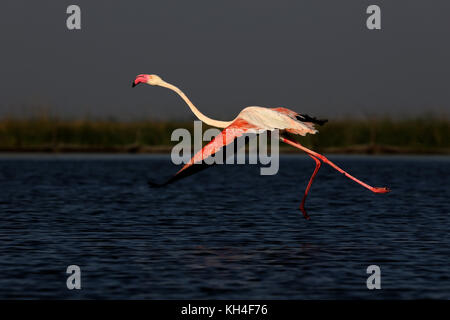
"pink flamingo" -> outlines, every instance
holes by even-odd
[[[155,75],[139,74],[132,84],[132,88],[141,83],[164,87],[174,91],[183,99],[198,119],[211,126],[225,129],[213,139],[200,151],[195,154],[189,162],[170,179],[166,182],[162,184],[157,184],[149,181],[149,184],[156,187],[163,186],[190,175],[200,170],[200,166],[192,165],[202,163],[203,160],[214,154],[222,148],[232,142],[237,138],[249,132],[262,132],[267,130],[271,131],[276,129],[304,136],[307,134],[314,134],[318,132],[315,128],[315,124],[322,125],[328,120],[319,120],[304,114],[300,114],[285,108],[269,108],[252,106],[244,108],[234,120],[230,121],[219,121],[210,118],[201,113],[180,89],[173,85],[162,80],[159,76]],[[373,187],[352,176],[322,155],[311,150],[296,142],[290,140],[280,135],[280,140],[297,148],[307,153],[316,163],[315,169],[309,181],[300,205],[300,209],[306,219],[310,219],[305,209],[305,201],[313,181],[319,170],[321,165],[321,161],[329,165],[347,177],[375,193],[386,193],[390,191],[387,187]],[[187,169],[191,169],[189,173]],[[196,167],[196,170],[191,170]]]

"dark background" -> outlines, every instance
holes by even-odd
[[[341,116],[365,117],[371,115],[407,116],[428,113],[447,114],[450,94],[448,89],[450,45],[448,39],[450,1],[401,0],[393,1],[335,1],[331,0],[287,1],[120,1],[8,1],[2,1],[0,17],[1,58],[0,63],[0,115],[28,116],[45,112],[62,117],[112,117],[124,120],[142,118],[165,119],[192,119],[191,113],[177,96],[161,88],[139,87],[132,91],[130,84],[137,73],[155,73],[183,89],[205,114],[217,119],[230,120],[245,106],[256,105],[271,107],[286,106],[298,111],[326,117]],[[66,7],[71,4],[79,4],[82,14],[82,30],[70,31],[66,28]],[[382,30],[367,30],[366,25],[366,7],[374,3],[381,7]]]
[[[449,37],[449,1],[249,1],[40,1],[7,1],[0,6],[0,299],[50,299],[54,298],[127,299],[449,299],[448,258],[450,254],[449,229],[449,156],[336,156],[327,152],[450,154],[450,118],[439,117],[448,113]],[[131,82],[138,73],[155,73],[184,90],[207,116],[230,121],[245,105],[280,106],[332,120],[315,135],[300,138],[302,144],[329,156],[334,163],[372,186],[392,188],[390,193],[382,195],[370,192],[323,164],[305,203],[311,220],[305,220],[298,208],[315,163],[307,156],[281,155],[278,175],[259,176],[259,166],[217,166],[162,189],[149,188],[147,180],[162,182],[180,169],[170,161],[169,155],[120,155],[115,152],[162,152],[156,147],[168,145],[173,128],[189,128],[191,121],[179,123],[173,119],[193,119],[192,113],[176,95],[163,88],[144,86],[131,89]],[[67,291],[65,269],[74,263],[82,268],[82,291]],[[82,31],[69,31],[66,27],[66,7],[71,4],[81,5]],[[366,7],[374,3],[382,8],[382,30],[371,31],[366,28]],[[382,290],[366,290],[367,266],[374,264],[382,269]],[[71,121],[89,116],[95,121]],[[121,120],[146,120],[167,119],[125,123]],[[113,152],[107,155],[79,152]]]

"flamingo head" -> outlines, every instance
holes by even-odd
[[[132,87],[134,87],[140,83],[145,83],[151,85],[159,85],[161,82],[162,84],[162,80],[159,76],[152,74],[154,75],[142,74],[141,74],[136,77],[136,78],[132,83]]]

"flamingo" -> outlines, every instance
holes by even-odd
[[[177,93],[186,103],[197,118],[203,122],[213,127],[224,128],[222,132],[215,137],[173,176],[163,184],[159,184],[149,181],[149,185],[155,187],[161,187],[188,176],[205,168],[200,166],[193,166],[193,164],[202,164],[203,160],[213,155],[221,149],[232,142],[237,138],[249,132],[258,132],[271,131],[278,129],[282,132],[287,132],[304,136],[307,134],[315,134],[318,132],[314,125],[322,125],[328,120],[320,120],[305,114],[300,114],[284,107],[272,108],[250,106],[243,109],[233,121],[221,121],[212,119],[202,114],[181,90],[177,87],[161,79],[158,75],[140,74],[135,79],[132,84],[132,88],[141,83],[155,86],[159,86],[167,88]],[[386,193],[391,190],[386,187],[373,187],[351,175],[322,155],[305,147],[299,143],[290,140],[281,134],[279,139],[283,142],[303,151],[311,157],[315,162],[315,168],[310,178],[306,188],[300,205],[300,209],[305,219],[310,219],[305,208],[305,202],[313,181],[319,170],[322,162],[327,164],[345,176],[371,191],[375,193]]]

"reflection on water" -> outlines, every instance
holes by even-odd
[[[307,203],[311,221],[304,220],[298,208],[305,187],[314,167],[313,160],[302,156],[283,156],[277,176],[260,176],[258,166],[216,166],[164,189],[150,189],[146,184],[146,177],[163,179],[176,171],[168,156],[35,156],[12,155],[0,157],[0,210],[2,217],[0,228],[0,298],[169,298],[251,298],[323,299],[338,298],[449,298],[450,286],[447,270],[449,252],[449,189],[450,159],[446,157],[401,157],[329,156],[350,173],[375,186],[389,186],[393,192],[383,195],[373,194],[326,166],[322,167],[311,190]],[[78,264],[82,271],[82,291],[66,290],[66,266]],[[366,289],[366,267],[372,264],[380,265],[382,290],[370,291]]]

